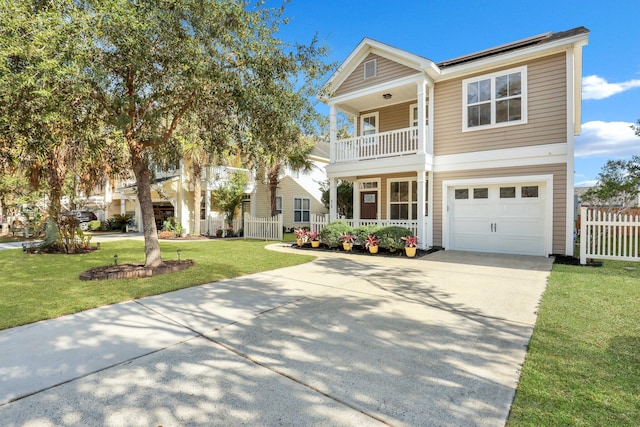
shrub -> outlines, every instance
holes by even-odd
[[[111,225],[113,230],[119,230],[126,233],[126,227],[133,224],[133,218],[131,214],[115,214],[109,221]]]
[[[353,229],[344,221],[339,220],[330,223],[321,230],[320,235],[320,240],[324,243],[331,247],[337,247],[341,246],[343,241],[341,236],[347,234],[352,233]]]
[[[391,251],[391,252],[402,249],[405,245],[405,242],[401,238],[408,236],[413,236],[413,233],[408,229],[403,227],[395,226],[388,226],[382,228],[376,233],[380,240],[379,246],[387,249]]]
[[[102,226],[102,223],[98,220],[92,220],[94,221],[89,221],[87,225],[89,231],[96,231],[101,230]]]
[[[358,244],[364,245],[367,240],[369,235],[378,235],[379,231],[381,227],[377,225],[365,225],[354,228],[352,232],[356,237]]]
[[[173,231],[160,231],[158,234],[158,238],[161,239],[171,239],[175,237],[175,235]]]

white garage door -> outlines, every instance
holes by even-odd
[[[519,184],[479,185],[472,185],[452,187],[448,188],[449,214],[450,249],[459,250],[546,256],[545,243],[545,205],[545,183],[533,183]]]

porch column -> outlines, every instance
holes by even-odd
[[[430,121],[427,127],[427,153],[432,154],[434,153],[434,149],[433,144],[434,138],[433,134],[434,128],[433,124],[434,112],[434,94],[435,92],[433,82],[429,87],[429,99],[428,108]]]
[[[330,104],[330,112],[329,116],[330,120],[330,163],[335,163],[336,159],[337,130],[337,112],[336,108],[334,104]]]
[[[426,171],[422,170],[417,172],[417,198],[418,202],[417,211],[417,229],[418,245],[421,249],[427,247],[427,236],[425,224],[426,213],[425,210],[425,205],[427,200],[426,195]]]
[[[422,80],[421,82],[417,83],[418,117],[418,142],[417,153],[426,153],[426,114],[425,116],[426,108],[426,80]]]
[[[426,213],[427,216],[426,221],[426,227],[427,239],[426,241],[427,247],[432,247],[434,243],[433,242],[433,211],[434,189],[434,183],[433,172],[429,172],[427,182],[427,193],[428,209]]]
[[[330,222],[337,220],[337,186],[335,178],[329,178],[330,192],[330,204],[329,208]]]

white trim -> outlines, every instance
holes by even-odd
[[[291,215],[292,215],[291,219],[293,224],[300,224],[309,223],[311,219],[311,211],[312,213],[311,204],[311,197],[305,196],[297,196],[293,195],[292,198],[292,208]],[[308,211],[309,213],[309,220],[304,221],[304,214],[301,215],[301,221],[295,221],[295,214],[296,210],[295,205],[295,199],[300,199],[303,201],[308,199],[309,205]],[[300,212],[305,212],[304,205],[302,201]]]
[[[402,86],[419,83],[425,79],[424,74],[417,74],[390,81],[383,82],[379,84],[365,87],[355,91],[331,98],[331,103],[336,104],[341,104],[356,98],[364,97],[364,96],[376,94],[380,92],[389,91],[395,89],[400,86]],[[427,78],[427,81],[432,84],[432,80]]]
[[[387,180],[387,189],[386,212],[386,218],[390,220],[403,220],[401,219],[392,219],[390,214],[391,200],[391,191],[390,189],[391,183],[398,182],[409,182],[409,197],[411,196],[412,182],[417,182],[417,173],[413,177],[409,176],[405,177],[389,178]],[[409,218],[405,219],[411,221],[415,219],[411,218],[412,214],[412,210],[413,200],[408,202],[409,206],[408,214]],[[420,221],[425,219],[417,217],[415,220]],[[417,208],[419,203],[419,199],[415,201]],[[415,197],[418,197],[417,193]],[[428,202],[431,203],[431,201]]]
[[[462,132],[469,132],[508,126],[520,125],[528,122],[527,110],[528,102],[527,65],[503,70],[462,80]],[[495,97],[495,84],[496,78],[516,73],[520,73],[521,79],[521,118],[518,120],[496,123],[496,106],[497,100]],[[481,125],[470,127],[468,125],[468,84],[489,79],[491,87],[490,92],[491,97],[489,101],[491,110],[491,123],[486,125]]]
[[[355,180],[353,187],[354,196],[353,213],[353,217],[360,219],[361,212],[360,205],[360,196],[361,192],[372,192],[375,191],[377,192],[377,206],[376,219],[381,219],[381,178],[368,178],[366,179],[359,179]],[[368,182],[376,182],[376,189],[364,189],[361,191],[360,186],[361,183],[365,183]]]
[[[566,162],[567,166],[566,177],[567,184],[566,193],[566,224],[565,247],[565,255],[574,255],[574,233],[573,231],[575,227],[574,218],[575,209],[574,204],[574,140],[574,130],[575,110],[576,106],[575,102],[574,67],[574,58],[573,51],[567,51],[566,56],[566,76],[567,82],[566,86],[567,90],[566,95],[567,109],[566,107],[567,121],[567,151]]]
[[[377,71],[377,60],[378,59],[374,58],[364,62],[363,67],[363,80],[367,80],[378,76]],[[368,66],[370,66],[370,64],[373,64],[373,74],[369,75],[367,73]]]
[[[454,187],[472,185],[474,186],[483,185],[512,184],[533,183],[545,183],[545,217],[544,228],[545,250],[546,255],[552,254],[553,234],[553,175],[524,175],[522,176],[510,176],[504,177],[482,178],[451,180],[443,180],[442,185],[442,244],[445,249],[449,248],[450,233],[449,224],[448,187]]]
[[[562,163],[566,163],[568,156],[568,143],[559,143],[513,148],[481,151],[448,155],[434,156],[433,163],[435,172],[444,172],[479,169],[493,168],[512,167],[531,165],[540,165]]]
[[[562,52],[573,47],[580,47],[587,44],[588,38],[588,33],[586,34],[580,34],[572,37],[560,39],[554,42],[549,42],[526,48],[519,49],[506,53],[490,56],[484,59],[478,59],[458,65],[452,65],[441,70],[438,68],[439,74],[438,81],[442,81],[457,78],[491,68],[521,62]]]
[[[360,115],[360,122],[359,135],[361,136],[365,136],[364,131],[364,119],[366,118],[375,117],[375,132],[373,133],[378,133],[379,127],[379,113],[380,112],[376,111],[374,112]]]

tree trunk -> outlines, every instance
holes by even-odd
[[[272,217],[276,215],[277,208],[276,203],[277,191],[279,180],[278,181],[280,167],[278,163],[270,169],[268,173],[268,184],[270,193],[271,213]]]
[[[145,246],[145,266],[150,267],[156,267],[162,264],[162,261],[151,195],[150,180],[150,172],[144,160],[141,150],[135,150],[130,142],[132,168],[136,177],[138,198],[140,205],[143,227]]]
[[[193,234],[196,236],[200,236],[201,232],[200,222],[201,216],[201,208],[202,198],[201,189],[202,167],[201,165],[194,162],[193,165],[192,175],[194,194],[194,225]],[[206,213],[205,218],[207,217],[208,213]]]

